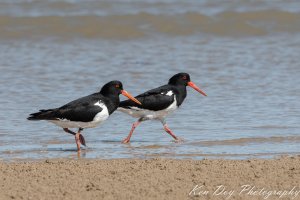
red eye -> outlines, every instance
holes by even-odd
[[[183,76],[182,79],[185,80],[188,78],[185,76]]]
[[[121,86],[118,84],[114,86],[117,88],[119,88]]]

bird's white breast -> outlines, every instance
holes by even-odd
[[[102,108],[102,111],[98,113],[97,114],[94,118],[93,121],[96,122],[100,122],[104,121],[109,117],[109,113],[107,108],[105,104],[103,102],[99,101],[97,102],[93,105],[98,106]]]

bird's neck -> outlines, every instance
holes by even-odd
[[[179,84],[177,85],[173,85],[173,87],[175,87],[177,91],[176,97],[177,105],[178,106],[180,106],[183,102],[186,97],[187,93],[186,86],[181,84],[179,86]]]
[[[118,107],[120,102],[119,95],[120,94],[110,93],[108,94],[102,94],[102,95],[107,98],[105,98],[105,102],[107,106],[109,113],[110,114],[114,112]]]

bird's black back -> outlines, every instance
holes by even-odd
[[[68,103],[63,106],[54,109],[40,110],[40,112],[29,114],[31,115],[27,118],[30,120],[50,120],[65,119],[73,121],[88,122],[93,120],[96,114],[102,111],[104,109],[99,106],[93,105],[99,101],[105,104],[108,110],[109,114],[110,114],[116,110],[118,106],[119,102],[118,103],[112,102],[112,100],[111,99],[106,97],[99,93],[95,93],[90,95],[80,98]],[[118,95],[117,98],[119,99]]]

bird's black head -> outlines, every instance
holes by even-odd
[[[114,80],[116,81],[111,81],[105,84],[102,88],[100,92],[100,93],[104,95],[110,94],[114,95],[112,94],[118,95],[122,93],[123,87],[122,83],[120,81]]]
[[[188,84],[189,81],[190,83],[190,75],[187,73],[180,73],[176,74],[169,79],[169,84],[174,85],[182,85],[187,86]]]
[[[204,91],[203,91],[193,83],[190,79],[190,75],[187,73],[180,73],[176,74],[172,77],[169,79],[169,83],[167,84],[178,86],[189,86],[191,87],[200,93],[205,96],[207,96]]]
[[[123,85],[120,81],[114,80],[116,81],[111,81],[105,84],[102,88],[100,92],[102,95],[106,96],[115,97],[120,95],[118,94],[121,94],[125,96],[135,102],[139,104],[142,104],[129,93],[123,89]],[[119,102],[119,97],[117,97],[118,99]]]

